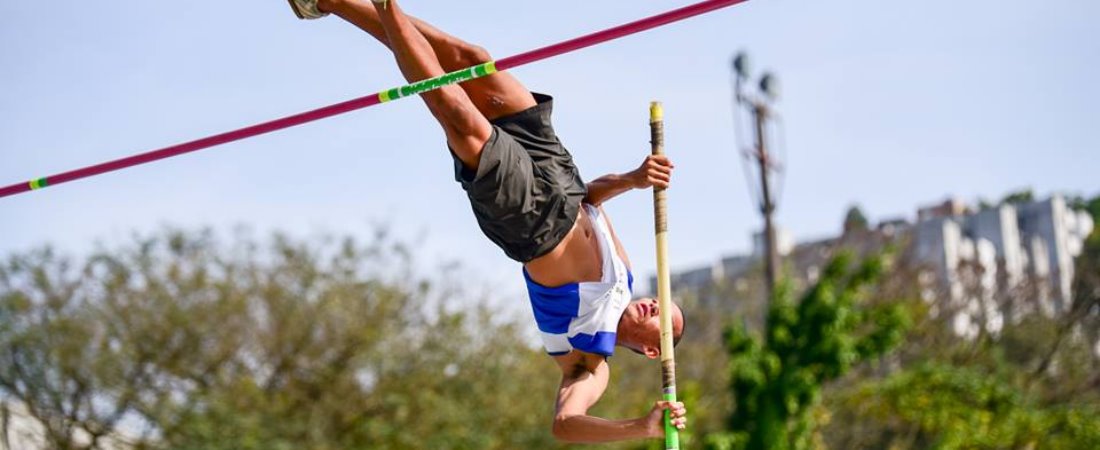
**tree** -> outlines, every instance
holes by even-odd
[[[456,280],[421,278],[414,273],[409,250],[380,235],[364,246],[349,238],[299,242],[280,235],[263,244],[245,235],[225,243],[212,233],[170,230],[114,248],[101,249],[78,264],[47,249],[9,256],[0,267],[0,394],[22,402],[45,427],[47,447],[65,449],[105,448],[107,440],[123,437],[134,448],[268,449],[425,448],[544,448],[556,446],[549,432],[556,379],[552,362],[528,344],[526,323],[499,314],[484,301],[467,297]],[[143,424],[144,429],[120,429],[123,422]]]
[[[1003,204],[1009,204],[1016,205],[1034,202],[1034,193],[1032,189],[1028,188],[1010,193],[1003,198],[1001,202]]]
[[[1100,448],[1100,428],[1095,418],[1100,412],[1100,359],[1096,353],[1100,290],[1100,251],[1086,243],[1084,253],[1078,258],[1072,308],[1064,314],[1049,317],[1034,311],[1013,315],[999,333],[982,333],[966,340],[952,334],[949,327],[952,315],[948,293],[922,288],[924,300],[908,304],[915,327],[892,359],[893,373],[886,377],[863,368],[827,389],[823,406],[830,422],[820,429],[828,448],[861,449],[977,449],[1028,448],[1073,449]],[[995,292],[992,300],[1006,311],[1033,303],[1038,287],[1029,279],[1014,288]],[[920,286],[919,268],[895,267],[887,283],[897,286]],[[1100,199],[1078,202],[1087,209],[1094,202],[1100,211]],[[964,286],[974,278],[959,273]],[[971,269],[960,265],[960,272]]]
[[[855,232],[863,232],[869,230],[869,221],[861,209],[858,205],[853,205],[848,210],[845,216],[843,229],[845,235]]]
[[[123,416],[134,405],[135,395],[127,384],[137,380],[136,367],[119,359],[104,336],[104,328],[95,324],[98,318],[88,307],[87,297],[90,293],[73,271],[70,260],[57,257],[52,251],[46,249],[10,258],[0,269],[0,387],[0,391],[23,402],[29,413],[45,425],[45,440],[51,447],[60,449],[99,448],[112,433]]]
[[[900,343],[907,327],[907,318],[901,308],[890,304],[868,307],[860,303],[868,288],[881,277],[883,262],[882,258],[869,258],[853,271],[851,254],[841,253],[829,263],[818,282],[805,293],[797,305],[790,300],[791,290],[789,281],[774,295],[767,319],[764,339],[754,337],[738,324],[730,328],[725,339],[730,356],[731,389],[736,407],[729,420],[727,432],[709,436],[708,443],[712,448],[768,450],[809,448],[814,427],[813,408],[819,404],[823,385],[847,372],[857,364],[883,355]]]
[[[1012,371],[1005,370],[990,372],[979,367],[959,367],[936,363],[926,363],[898,373],[882,381],[867,383],[840,396],[838,403],[846,405],[845,410],[854,413],[853,423],[879,423],[880,427],[864,427],[847,441],[836,443],[844,448],[870,448],[960,450],[965,449],[980,450],[1041,448],[1058,450],[1100,448],[1100,423],[1094,419],[1100,410],[1096,405],[1071,405],[1045,406],[1019,388]]]

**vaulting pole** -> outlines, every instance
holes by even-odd
[[[663,400],[676,403],[676,385],[671,294],[667,249],[667,197],[665,188],[653,187],[654,201],[656,249],[657,263],[657,288],[659,307]],[[651,148],[652,155],[663,155],[664,151],[663,110],[661,102],[651,102],[650,109]],[[679,449],[678,429],[672,425],[670,411],[666,409],[664,413],[665,437],[665,450],[674,450]]]
[[[0,198],[59,184],[176,156],[310,122],[437,89],[441,87],[488,75],[644,31],[743,2],[748,0],[707,0],[629,23],[495,61],[477,65],[440,76],[336,104],[227,132],[99,164],[6,186],[0,187]]]

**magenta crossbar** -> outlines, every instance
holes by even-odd
[[[444,76],[381,92],[235,130],[135,155],[24,182],[0,187],[0,198],[118,170],[180,155],[326,118],[379,104],[389,100],[388,94],[406,88],[419,86],[411,92],[421,93],[425,90],[436,89],[446,84],[437,81],[449,76],[447,83],[451,84],[489,74],[469,68]],[[495,61],[495,70],[506,70],[658,27],[743,2],[748,0],[707,0],[612,28]],[[451,75],[469,71],[465,78],[455,77]]]

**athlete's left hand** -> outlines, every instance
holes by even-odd
[[[669,187],[672,172],[675,167],[666,155],[648,155],[639,167],[630,173],[631,180],[634,188],[639,189],[643,189],[652,187],[667,188]]]
[[[647,416],[643,419],[646,424],[646,433],[648,437],[655,437],[657,438],[665,436],[664,423],[663,416],[666,409],[670,411],[670,418],[673,426],[680,430],[685,430],[687,422],[687,412],[683,402],[657,401]]]

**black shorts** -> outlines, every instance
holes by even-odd
[[[475,216],[484,234],[495,243],[511,258],[520,262],[527,262],[547,253],[555,247],[574,225],[581,202],[586,194],[586,188],[571,156],[554,133],[551,123],[552,97],[535,93],[537,105],[523,111],[491,121],[493,128],[490,138],[484,145],[476,173],[467,169],[453,153],[456,179],[467,193]]]

